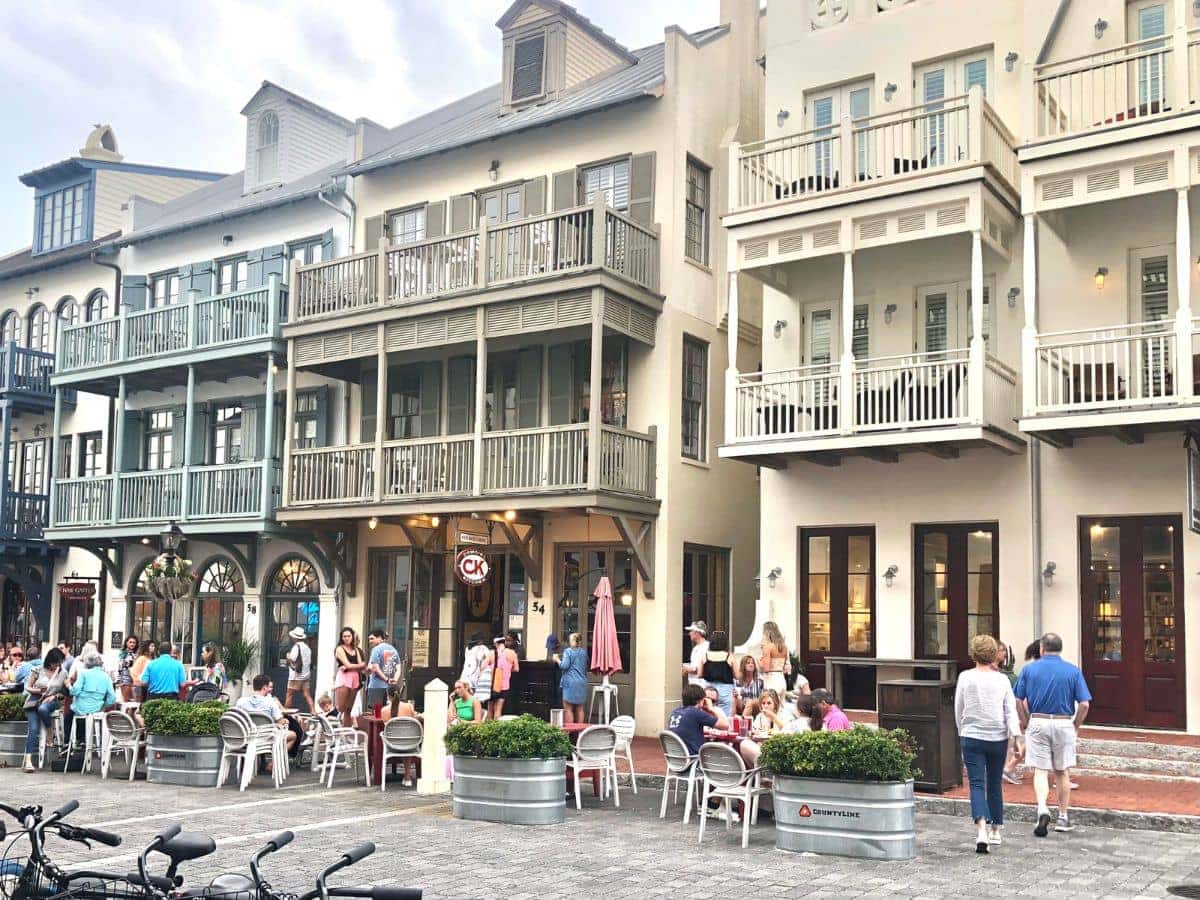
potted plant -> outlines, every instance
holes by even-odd
[[[193,704],[172,700],[152,700],[141,706],[141,714],[146,726],[147,736],[146,760],[148,781],[153,783],[212,787],[216,785],[221,751],[221,742],[218,720],[228,707],[222,701],[209,701]]]
[[[192,561],[173,554],[162,553],[147,566],[144,577],[144,582],[152,594],[161,599],[169,601],[176,600],[189,595],[195,579],[192,570]]]
[[[914,804],[915,752],[907,732],[857,726],[845,731],[820,731],[772,736],[763,746],[759,764],[773,775],[773,798],[777,849],[816,852],[875,859],[912,859],[915,855]]]
[[[542,825],[564,822],[566,784],[565,763],[572,750],[569,738],[565,731],[527,714],[515,719],[456,724],[447,730],[444,743],[454,762],[452,796],[454,817],[502,823]]]
[[[257,641],[237,638],[222,647],[222,661],[225,667],[227,682],[224,689],[232,704],[240,699],[245,687],[245,679],[248,671],[259,657],[259,645]]]
[[[27,721],[24,709],[25,695],[20,691],[0,695],[0,766],[11,767],[22,766],[27,732]]]

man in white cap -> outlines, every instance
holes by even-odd
[[[687,677],[688,684],[703,685],[702,670],[709,646],[707,638],[707,624],[701,620],[695,620],[685,630],[692,642],[690,661],[682,666],[682,674]]]
[[[307,704],[307,708],[303,711],[312,713],[315,709],[310,684],[312,652],[306,640],[307,635],[303,627],[297,626],[290,631],[288,636],[294,641],[286,657],[288,673],[287,687],[283,706],[293,710],[293,697],[296,692],[300,692]]]

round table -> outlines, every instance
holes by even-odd
[[[359,715],[355,721],[356,727],[367,734],[367,754],[369,765],[371,785],[380,785],[382,769],[381,761],[383,752],[381,737],[385,725],[385,721],[372,715]]]

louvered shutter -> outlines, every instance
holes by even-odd
[[[984,98],[988,95],[987,72],[987,63],[985,59],[970,60],[964,64],[964,89],[969,92],[970,88],[976,85],[980,85]]]
[[[474,425],[474,396],[475,360],[470,357],[457,357],[449,359],[447,374],[447,433],[452,434],[462,434],[472,432]]]
[[[242,406],[242,460],[255,460],[262,459],[264,454],[265,426],[264,403],[261,397],[243,399]]]
[[[327,229],[321,236],[321,261],[327,261],[333,258],[334,252],[333,243],[334,245],[334,236],[333,229]]]
[[[187,462],[194,465],[202,465],[210,462],[209,448],[210,434],[210,423],[214,418],[208,405],[199,403],[193,411],[194,419],[192,433],[192,446]],[[184,464],[184,459],[180,455],[176,460],[176,464]]]
[[[199,291],[199,297],[207,297],[212,296],[213,290],[215,265],[213,260],[204,260],[190,264],[190,283],[185,283],[181,277],[181,292],[188,289]]]
[[[178,405],[171,408],[172,420],[171,468],[177,468],[185,463],[185,428],[187,412],[186,406]]]
[[[441,364],[435,361],[423,364],[421,375],[420,404],[420,436],[425,437],[437,435],[439,431],[441,388]]]
[[[149,286],[147,277],[138,275],[124,275],[122,279],[122,301],[130,312],[140,311],[148,308],[149,296]]]
[[[361,391],[360,442],[369,442],[375,440],[377,419],[376,414],[377,374],[375,368],[363,370],[361,382]]]
[[[530,217],[542,215],[546,212],[546,196],[547,180],[544,175],[524,182],[524,196],[523,203],[525,216]]]
[[[856,360],[866,360],[869,355],[869,330],[870,308],[867,304],[855,305],[853,315],[852,354]]]
[[[540,96],[543,92],[543,74],[545,50],[545,35],[541,34],[515,42],[513,52],[513,64],[510,94],[513,102]]]
[[[286,267],[287,258],[285,245],[279,244],[252,250],[248,255],[247,278],[247,288],[252,288],[266,286],[269,282],[270,275],[275,274],[280,276],[281,280]]]
[[[560,211],[571,208],[577,205],[577,170],[572,169],[553,174],[553,211]]]
[[[425,234],[427,238],[439,237],[445,234],[446,218],[446,201],[438,201],[427,204],[425,212]]]
[[[574,417],[574,399],[575,393],[574,376],[574,344],[567,343],[552,346],[549,350],[549,377],[548,381],[549,397],[549,426],[571,424]]]
[[[654,217],[655,153],[633,155],[631,164],[629,214],[635,221],[645,224],[653,224]]]
[[[454,234],[470,231],[478,226],[478,222],[475,210],[476,197],[472,194],[463,194],[450,197],[450,232]]]
[[[141,462],[144,431],[144,415],[142,411],[126,411],[124,418],[124,426],[119,458],[122,471],[128,472],[141,470]]]
[[[517,387],[518,428],[535,428],[540,424],[540,393],[542,352],[539,347],[519,351],[518,356]]]
[[[328,385],[322,385],[315,389],[317,411],[316,444],[319,448],[328,446],[328,427],[331,414],[330,389]]]
[[[384,217],[381,215],[368,218],[364,220],[364,252],[377,250],[383,238],[383,227]]]

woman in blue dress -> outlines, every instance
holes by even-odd
[[[552,657],[562,672],[560,684],[564,709],[564,723],[582,723],[586,721],[583,706],[586,700],[588,659],[587,652],[581,645],[583,639],[579,633],[571,633],[568,639],[569,645],[561,657],[557,653]]]

